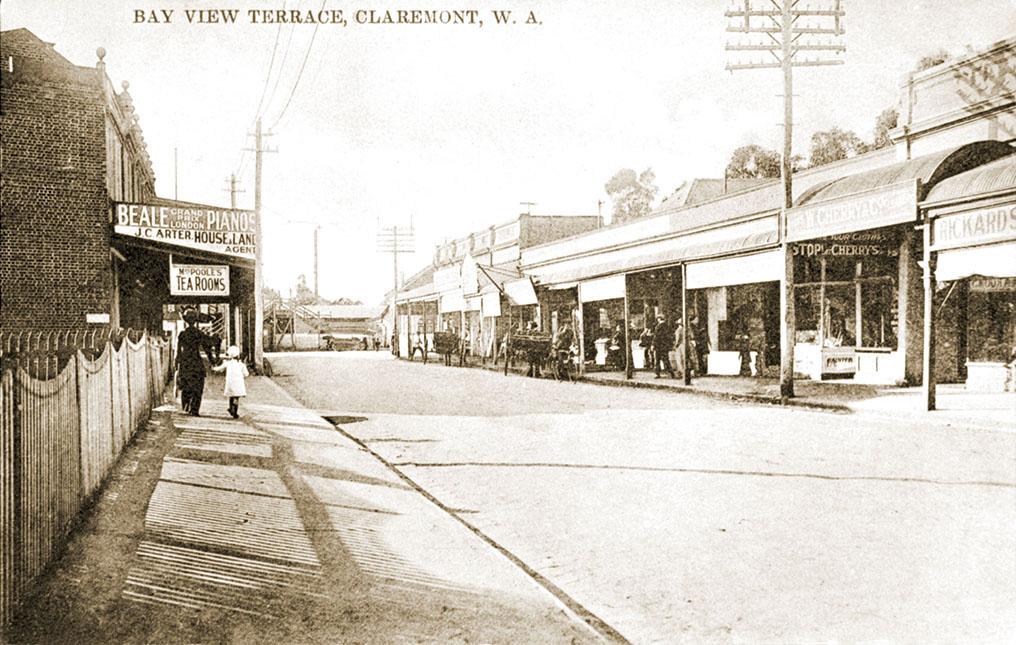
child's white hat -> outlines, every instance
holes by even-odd
[[[238,358],[240,354],[240,351],[238,347],[232,344],[227,350],[227,356],[231,358]]]

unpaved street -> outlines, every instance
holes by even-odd
[[[492,372],[394,361],[385,353],[278,354],[271,358],[278,382],[305,404],[337,420],[339,427],[390,463],[570,603],[582,608],[631,641],[825,640],[1010,641],[1016,631],[1016,536],[1016,433],[924,425],[918,416],[890,422],[864,416],[726,403],[690,395],[508,377]]]

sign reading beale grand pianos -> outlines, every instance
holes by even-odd
[[[162,243],[250,259],[254,259],[257,241],[256,214],[250,211],[195,206],[124,203],[116,203],[114,207],[114,231],[119,234]]]

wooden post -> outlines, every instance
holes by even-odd
[[[504,297],[504,301],[508,309],[508,326],[506,334],[505,352],[503,357],[504,361],[504,375],[507,376],[509,368],[509,357],[511,354],[511,336],[513,323],[512,318],[512,313],[510,300],[506,297]]]
[[[687,300],[688,294],[686,285],[687,275],[687,264],[681,264],[681,284],[682,305],[681,309],[683,333],[683,347],[679,349],[683,354],[683,362],[684,368],[683,381],[685,385],[691,385],[690,352],[691,334],[687,314]]]
[[[624,274],[625,283],[624,306],[624,331],[625,353],[625,379],[632,379],[634,375],[632,354],[631,351],[630,325],[629,316],[629,297],[628,299],[629,285],[628,274]]]
[[[581,288],[577,288],[577,313],[577,323],[578,329],[575,337],[577,338],[579,346],[579,360],[578,373],[579,377],[584,376],[585,355],[584,350],[585,345],[584,330],[584,307],[579,292]]]
[[[931,411],[936,409],[935,355],[936,341],[935,337],[934,302],[934,295],[936,283],[935,274],[937,259],[937,253],[931,252],[932,236],[932,229],[930,219],[925,222],[923,229],[923,268],[924,306],[923,317],[924,321],[922,369],[923,373],[922,386],[925,409]]]

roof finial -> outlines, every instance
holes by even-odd
[[[106,54],[106,49],[100,46],[96,50],[96,54],[99,60],[99,62],[103,62],[103,60]]]

